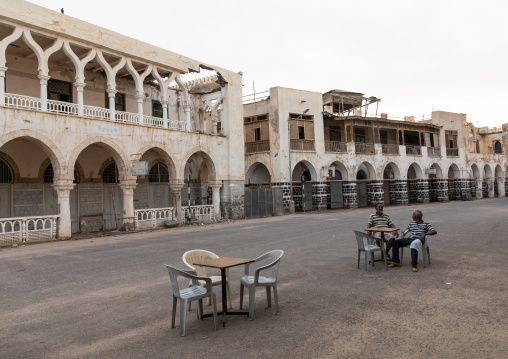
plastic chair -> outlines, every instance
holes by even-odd
[[[279,314],[278,298],[277,291],[277,278],[279,263],[281,258],[284,253],[282,250],[274,250],[264,254],[257,258],[253,262],[245,264],[245,271],[243,276],[240,281],[241,286],[240,289],[240,310],[243,306],[243,295],[245,285],[249,291],[249,320],[253,320],[255,300],[255,288],[258,286],[262,286],[266,287],[267,300],[268,302],[268,307],[271,307],[271,294],[270,287],[273,287],[275,305],[276,309],[276,314]],[[249,276],[249,268],[250,264],[260,261],[269,257],[272,261],[268,264],[260,267],[255,270],[254,276]],[[270,269],[270,277],[260,276],[260,272],[266,269]]]
[[[191,250],[186,252],[182,255],[182,259],[185,265],[193,270],[195,274],[199,276],[208,277],[206,273],[206,268],[201,266],[196,266],[192,263],[203,261],[210,259],[215,259],[220,257],[215,254],[206,250]],[[229,303],[229,307],[231,310],[232,306],[230,293],[229,278],[229,269],[226,269],[226,277],[227,295]],[[212,286],[218,286],[222,284],[221,276],[219,275],[217,276],[209,276],[212,282]],[[198,284],[203,286],[206,284],[202,281]],[[189,312],[191,307],[189,302]],[[207,304],[210,305],[210,299]]]
[[[207,297],[211,298],[213,313],[215,330],[218,330],[218,323],[216,303],[216,297],[212,290],[211,279],[206,277],[195,276],[190,270],[186,270],[178,269],[169,265],[165,265],[167,268],[171,282],[173,294],[173,303],[171,328],[175,328],[175,320],[177,303],[177,299],[180,299],[180,318],[181,336],[185,336],[186,312],[187,303],[198,300],[198,316],[202,319],[203,310],[202,299]],[[186,289],[180,290],[178,282],[178,276],[187,278],[191,280],[192,286]],[[206,286],[197,285],[199,280],[205,282]]]
[[[357,267],[359,270],[360,260],[360,256],[361,252],[365,252],[365,267],[367,272],[369,269],[369,257],[373,267],[375,265],[374,260],[374,252],[379,251],[381,252],[382,257],[384,260],[386,270],[388,270],[387,262],[385,252],[383,246],[384,245],[378,246],[375,243],[375,238],[363,232],[358,231],[354,231],[356,238],[358,246],[358,255],[357,259],[358,259]],[[384,241],[380,241],[381,244]]]
[[[429,240],[428,236],[426,236],[425,241],[422,245],[423,259],[423,265],[425,269],[428,261],[429,266],[430,264],[430,250],[428,244],[429,244]],[[401,251],[400,259],[402,264],[404,249],[405,248],[410,248],[410,245],[406,245],[408,246],[400,247]],[[405,234],[406,233],[402,233],[402,238],[404,238]]]

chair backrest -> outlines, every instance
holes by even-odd
[[[285,251],[282,250],[273,250],[271,251],[266,253],[255,259],[253,260],[256,262],[269,258],[271,259],[270,263],[264,266],[263,266],[259,268],[268,267],[270,268],[270,274],[269,278],[271,278],[276,279],[277,277],[280,260]]]
[[[197,276],[206,276],[206,268],[201,266],[195,266],[193,263],[204,261],[210,259],[215,259],[220,257],[215,254],[207,250],[203,250],[197,249],[199,250],[191,250],[186,252],[182,255],[182,259],[186,266],[194,270]]]
[[[371,243],[373,240],[373,238],[369,235],[363,232],[358,231],[354,231],[356,237],[358,248],[358,249],[365,250],[365,249],[366,244],[371,244]]]
[[[197,288],[197,280],[209,280],[209,278],[205,278],[195,275],[191,273],[193,271],[179,269],[175,267],[165,264],[166,269],[167,268],[170,278],[173,294],[176,297],[180,297],[180,291],[178,281],[178,277],[184,277],[192,280],[192,286]],[[207,292],[211,291],[211,281],[209,286],[207,284]]]

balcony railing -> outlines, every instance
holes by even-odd
[[[373,143],[357,143],[359,142],[355,143],[355,151],[356,153],[369,154],[374,154],[375,152],[375,147]]]
[[[302,151],[315,151],[315,141],[313,140],[293,139],[291,139],[290,144],[290,146],[291,150]]]
[[[13,244],[49,240],[56,238],[56,227],[59,216],[57,215],[50,215],[46,216],[27,217],[9,218],[0,218],[0,245],[11,245]]]
[[[421,147],[419,146],[406,146],[406,155],[421,155]]]
[[[399,153],[399,145],[393,144],[382,144],[382,153],[385,154],[394,155],[398,155]]]
[[[500,155],[504,154],[504,149],[501,147],[496,150],[496,148],[492,146],[489,146],[488,149],[488,153],[491,154],[496,155]]]
[[[436,156],[441,156],[441,148],[437,147],[427,147],[428,156],[433,156],[438,157]]]
[[[213,205],[196,205],[190,207],[191,216],[193,215],[200,221],[207,222],[211,222],[215,219],[214,214]],[[185,218],[187,218],[189,213],[189,209],[188,205],[187,207],[182,206],[182,221],[185,221]]]
[[[260,141],[250,142],[245,143],[245,153],[269,152],[270,150],[270,145],[268,140],[264,140]]]
[[[174,207],[169,207],[167,208],[139,209],[134,211],[135,215],[135,228],[138,229],[154,228],[163,226],[165,220],[173,220],[175,216],[175,211]]]
[[[457,157],[459,156],[459,152],[458,148],[447,148],[446,151],[447,157]]]
[[[337,141],[325,141],[325,151],[330,152],[345,152],[347,151],[347,147],[346,143],[341,142]]]
[[[5,105],[8,107],[41,111],[42,107],[42,99],[21,95],[5,93]],[[47,100],[47,111],[54,113],[78,115],[78,104],[51,100]],[[89,118],[110,120],[110,109],[92,106],[83,106],[83,116]],[[115,121],[125,123],[140,124],[139,118],[139,114],[120,111],[115,111]],[[191,124],[189,127],[186,122],[168,119],[168,128],[177,130],[188,131],[195,131],[195,126]],[[162,128],[164,125],[164,119],[150,116],[143,116],[142,125],[153,127],[158,127]]]

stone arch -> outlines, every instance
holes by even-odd
[[[384,169],[381,177],[384,179],[401,179],[401,175],[400,171],[398,167],[394,162],[391,162],[386,165]],[[386,176],[384,175],[388,175],[389,176]],[[390,176],[391,173],[392,176]]]
[[[301,160],[303,161],[300,161],[293,167],[292,172],[292,180],[295,181],[301,181],[301,177],[302,175],[306,175],[308,182],[309,180],[308,176],[310,176],[310,181],[316,181],[317,177],[315,169],[313,165],[309,162],[305,160]]]
[[[251,165],[247,171],[246,178],[246,184],[271,184],[271,174],[269,170],[262,162],[256,162]]]
[[[448,179],[458,179],[462,176],[460,176],[460,171],[458,167],[455,163],[452,163],[449,168],[448,173]]]
[[[478,166],[474,163],[473,163],[470,168],[469,175],[470,173],[470,179],[479,179],[480,177],[480,172]]]
[[[46,154],[49,158],[53,166],[54,173],[56,182],[64,176],[63,173],[66,168],[62,168],[62,164],[59,159],[64,158],[58,146],[51,141],[50,139],[38,132],[31,130],[26,129],[24,130],[18,130],[10,132],[0,137],[0,149],[9,142],[15,140],[22,139],[27,140],[41,147]]]
[[[498,164],[495,169],[495,177],[498,179],[500,179],[504,178],[503,173],[502,167]]]
[[[497,141],[494,141],[493,148],[495,154],[502,154],[503,152],[502,146],[500,141],[499,140],[495,140]]]
[[[67,171],[72,167],[72,172],[66,174],[69,178],[73,178],[73,171],[79,155],[88,147],[92,145],[97,145],[106,147],[107,149],[111,151],[112,158],[116,163],[119,174],[119,180],[123,181],[131,179],[129,171],[131,162],[122,148],[111,139],[104,137],[93,137],[93,138],[83,141],[74,148],[69,157],[67,163]],[[102,172],[105,169],[101,168]]]
[[[438,179],[442,179],[443,177],[442,170],[439,164],[437,163],[433,163],[430,167],[431,169],[435,169],[436,171],[435,178]]]
[[[483,168],[483,176],[481,176],[485,179],[488,179],[493,177],[493,174],[491,169],[489,165],[487,163]]]
[[[187,167],[188,163],[192,156],[197,156],[202,159],[206,166],[208,170],[208,176],[207,180],[212,181],[217,181],[217,172],[215,166],[216,161],[213,157],[201,147],[196,147],[186,153],[184,157],[183,157],[185,161],[183,166],[178,167],[176,173],[176,178],[185,179],[185,171]]]
[[[362,171],[364,172],[368,180],[376,180],[376,172],[373,166],[368,162],[366,161],[359,165],[355,172],[355,179],[358,179],[358,174],[361,170]]]
[[[348,173],[347,169],[342,163],[338,161],[334,161],[330,166],[335,166],[335,178],[332,179],[339,180],[348,180]],[[340,179],[339,177],[340,175]]]
[[[215,165],[210,155],[202,150],[198,150],[192,153],[187,157],[184,165],[182,170],[182,176],[185,180],[186,173],[191,169],[192,169],[191,164],[194,156],[198,157],[206,166],[207,173],[206,174],[206,178],[200,177],[199,180],[208,182],[211,181],[215,181],[217,177],[216,172]]]
[[[162,162],[167,167],[170,177],[170,181],[176,179],[177,174],[177,170],[174,161],[164,148],[164,146],[160,143],[151,142],[143,147],[139,152],[140,156],[135,158],[138,160],[146,160],[149,165],[149,169],[157,162]],[[150,151],[155,152],[159,158],[146,158],[150,155]],[[159,160],[162,159],[162,161]]]
[[[415,162],[414,162],[408,167],[407,174],[407,178],[408,180],[413,179],[423,179],[423,172],[420,166]]]

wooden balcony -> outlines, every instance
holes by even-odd
[[[382,144],[382,152],[383,154],[394,155],[399,155],[399,145],[393,144]]]
[[[315,151],[315,141],[313,140],[293,139],[291,139],[290,144],[290,146],[291,150],[300,151]]]
[[[252,153],[269,152],[270,150],[270,144],[268,140],[265,140],[261,141],[249,142],[245,143],[245,153]]]
[[[428,155],[428,156],[439,157],[441,156],[441,148],[437,147],[427,147]]]
[[[458,157],[459,155],[459,149],[457,148],[447,148],[446,151],[447,157]]]
[[[418,156],[421,155],[421,147],[419,146],[406,146],[406,155],[414,155]]]
[[[341,142],[337,141],[325,141],[325,151],[328,152],[336,152],[338,153],[343,152],[347,152],[347,148],[346,143]]]
[[[355,153],[360,154],[375,154],[375,148],[373,143],[360,143],[356,142],[355,145]]]

